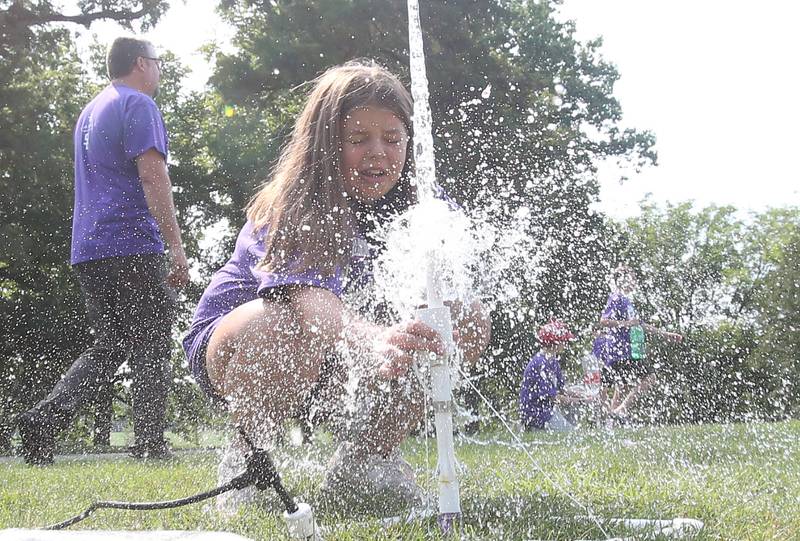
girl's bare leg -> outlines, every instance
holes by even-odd
[[[210,381],[219,393],[227,398],[234,422],[256,438],[257,442],[267,441],[277,433],[284,421],[295,416],[302,410],[306,398],[320,374],[320,369],[326,356],[334,352],[342,334],[342,302],[329,291],[315,288],[295,289],[286,301],[255,300],[238,307],[226,316],[214,332],[208,345],[206,366]],[[355,433],[354,449],[359,455],[380,454],[386,456],[402,442],[422,418],[423,402],[421,389],[416,381],[393,380],[380,382],[369,375],[362,396],[371,406]],[[405,378],[414,378],[410,372]]]
[[[609,411],[613,412],[619,407],[622,402],[622,392],[623,390],[619,384],[615,384],[613,387],[613,395],[609,407]]]
[[[340,301],[328,291],[310,288],[295,290],[296,295],[285,301],[254,300],[235,309],[225,317],[213,334],[207,348],[206,363],[209,379],[219,393],[227,398],[234,422],[261,442],[275,435],[284,421],[298,411],[313,383],[319,376],[320,367],[327,353],[333,351],[341,333],[341,316]]]
[[[362,399],[370,405],[368,414],[360,429],[354,432],[353,451],[358,455],[372,455],[389,456],[422,421],[424,412],[424,399],[421,387],[410,372],[407,376],[386,382],[382,385],[370,385]]]

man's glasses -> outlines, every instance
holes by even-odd
[[[141,57],[144,58],[149,59],[155,61],[159,71],[163,71],[164,61],[164,60],[160,58],[148,57]]]

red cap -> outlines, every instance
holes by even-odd
[[[538,340],[544,345],[552,345],[569,341],[574,339],[575,337],[566,326],[564,323],[558,320],[553,320],[540,328],[537,333]]]

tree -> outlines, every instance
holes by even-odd
[[[731,313],[731,317],[751,317],[756,328],[763,331],[767,327],[759,324],[760,319],[756,315],[759,310],[760,299],[769,287],[766,280],[767,276],[784,262],[785,251],[790,244],[800,224],[800,210],[796,207],[769,208],[766,211],[752,215],[744,233],[737,243],[740,247],[743,260],[743,267],[729,273],[726,278],[733,287],[733,304],[737,312]]]
[[[72,133],[74,121],[92,89],[85,83],[83,69],[66,30],[43,31],[39,41],[31,44],[29,54],[17,56],[0,64],[3,80],[9,82],[0,92],[0,122],[4,127],[0,136],[0,177],[5,195],[0,203],[0,244],[3,248],[0,258],[0,317],[3,321],[0,360],[0,397],[0,434],[8,436],[10,416],[54,384],[64,366],[85,344],[88,337],[84,328],[82,298],[69,266],[72,195]]]
[[[758,308],[760,334],[757,348],[753,355],[753,364],[763,377],[761,404],[770,414],[771,418],[797,417],[800,413],[800,221],[800,215],[795,211],[795,221],[788,235],[786,244],[772,252],[775,266],[764,278],[763,283],[756,300]]]
[[[125,27],[131,28],[133,22],[138,22],[142,29],[146,29],[154,25],[169,5],[165,0],[117,0],[113,2],[106,0],[81,0],[76,4],[80,12],[70,14],[60,11],[52,0],[0,0],[0,57],[12,56],[22,49],[26,48],[35,42],[41,40],[40,29],[54,23],[75,23],[88,27],[97,20],[115,20]]]
[[[667,204],[662,209],[647,200],[642,203],[640,216],[627,220],[624,227],[627,245],[621,256],[621,262],[628,262],[637,270],[640,277],[640,297],[643,301],[642,312],[650,314],[662,323],[676,329],[692,329],[725,317],[737,311],[733,305],[735,289],[729,278],[745,267],[740,240],[746,233],[745,224],[736,217],[736,208],[711,206],[695,210],[692,203]]]
[[[690,202],[660,207],[644,200],[639,217],[627,220],[622,229],[625,244],[621,259],[636,270],[640,281],[638,306],[642,315],[665,327],[679,330],[687,336],[685,342],[678,347],[653,340],[651,354],[658,364],[662,383],[654,414],[660,418],[675,421],[724,421],[779,417],[789,414],[796,406],[796,390],[791,382],[797,370],[796,356],[792,356],[792,324],[783,325],[792,318],[791,257],[789,249],[800,224],[800,215],[796,208],[770,209],[743,220],[733,208],[711,206],[696,210]]]

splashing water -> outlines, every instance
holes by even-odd
[[[427,305],[430,310],[442,306],[442,300],[453,299],[468,305],[473,298],[485,296],[496,300],[507,300],[517,295],[518,289],[513,278],[515,259],[534,263],[533,267],[542,267],[541,251],[530,245],[531,225],[528,209],[520,209],[512,218],[513,229],[502,231],[489,220],[472,220],[462,211],[453,209],[447,202],[435,200],[436,180],[431,115],[418,4],[416,0],[408,0],[410,59],[414,105],[414,125],[416,176],[413,181],[417,189],[419,203],[404,213],[381,232],[386,249],[375,264],[375,285],[390,306],[402,317],[407,317],[416,307]],[[453,465],[450,375],[445,378],[444,388],[448,397],[439,396],[445,406],[436,413],[436,429],[439,451],[439,524],[443,532],[448,533],[461,510],[458,483],[453,473],[448,473]],[[524,272],[516,275],[529,281],[536,278],[536,273]],[[482,95],[486,99],[492,91],[488,85]]]
[[[433,197],[436,176],[432,132],[432,119],[429,101],[429,95],[418,2],[414,0],[408,0],[409,28],[410,69],[412,76],[412,95],[414,103],[414,110],[413,121],[415,146],[414,150],[416,165],[416,176],[414,180],[420,201],[425,201]]]
[[[411,88],[414,104],[414,148],[416,173],[411,182],[416,186],[419,203],[377,233],[387,248],[375,264],[376,294],[384,300],[402,317],[408,317],[416,307],[423,305],[433,306],[443,299],[458,300],[466,305],[480,298],[492,309],[497,305],[517,298],[524,284],[535,280],[544,269],[546,247],[535,246],[533,239],[545,236],[533,234],[534,227],[527,208],[521,209],[511,216],[503,216],[508,210],[490,204],[470,215],[436,198],[436,172],[428,85],[418,1],[408,0]],[[491,90],[490,85],[483,92],[487,95]]]
[[[410,315],[416,307],[427,303],[428,293],[429,266],[432,265],[437,276],[437,296],[445,300],[457,300],[467,305],[476,300],[482,300],[491,309],[502,303],[510,303],[519,296],[524,284],[544,272],[547,252],[547,246],[537,246],[530,232],[534,226],[527,212],[517,212],[503,223],[490,211],[477,211],[470,213],[452,207],[442,200],[430,199],[412,207],[377,233],[388,248],[376,259],[375,276],[377,294],[402,316]],[[428,260],[429,265],[420,263]]]

